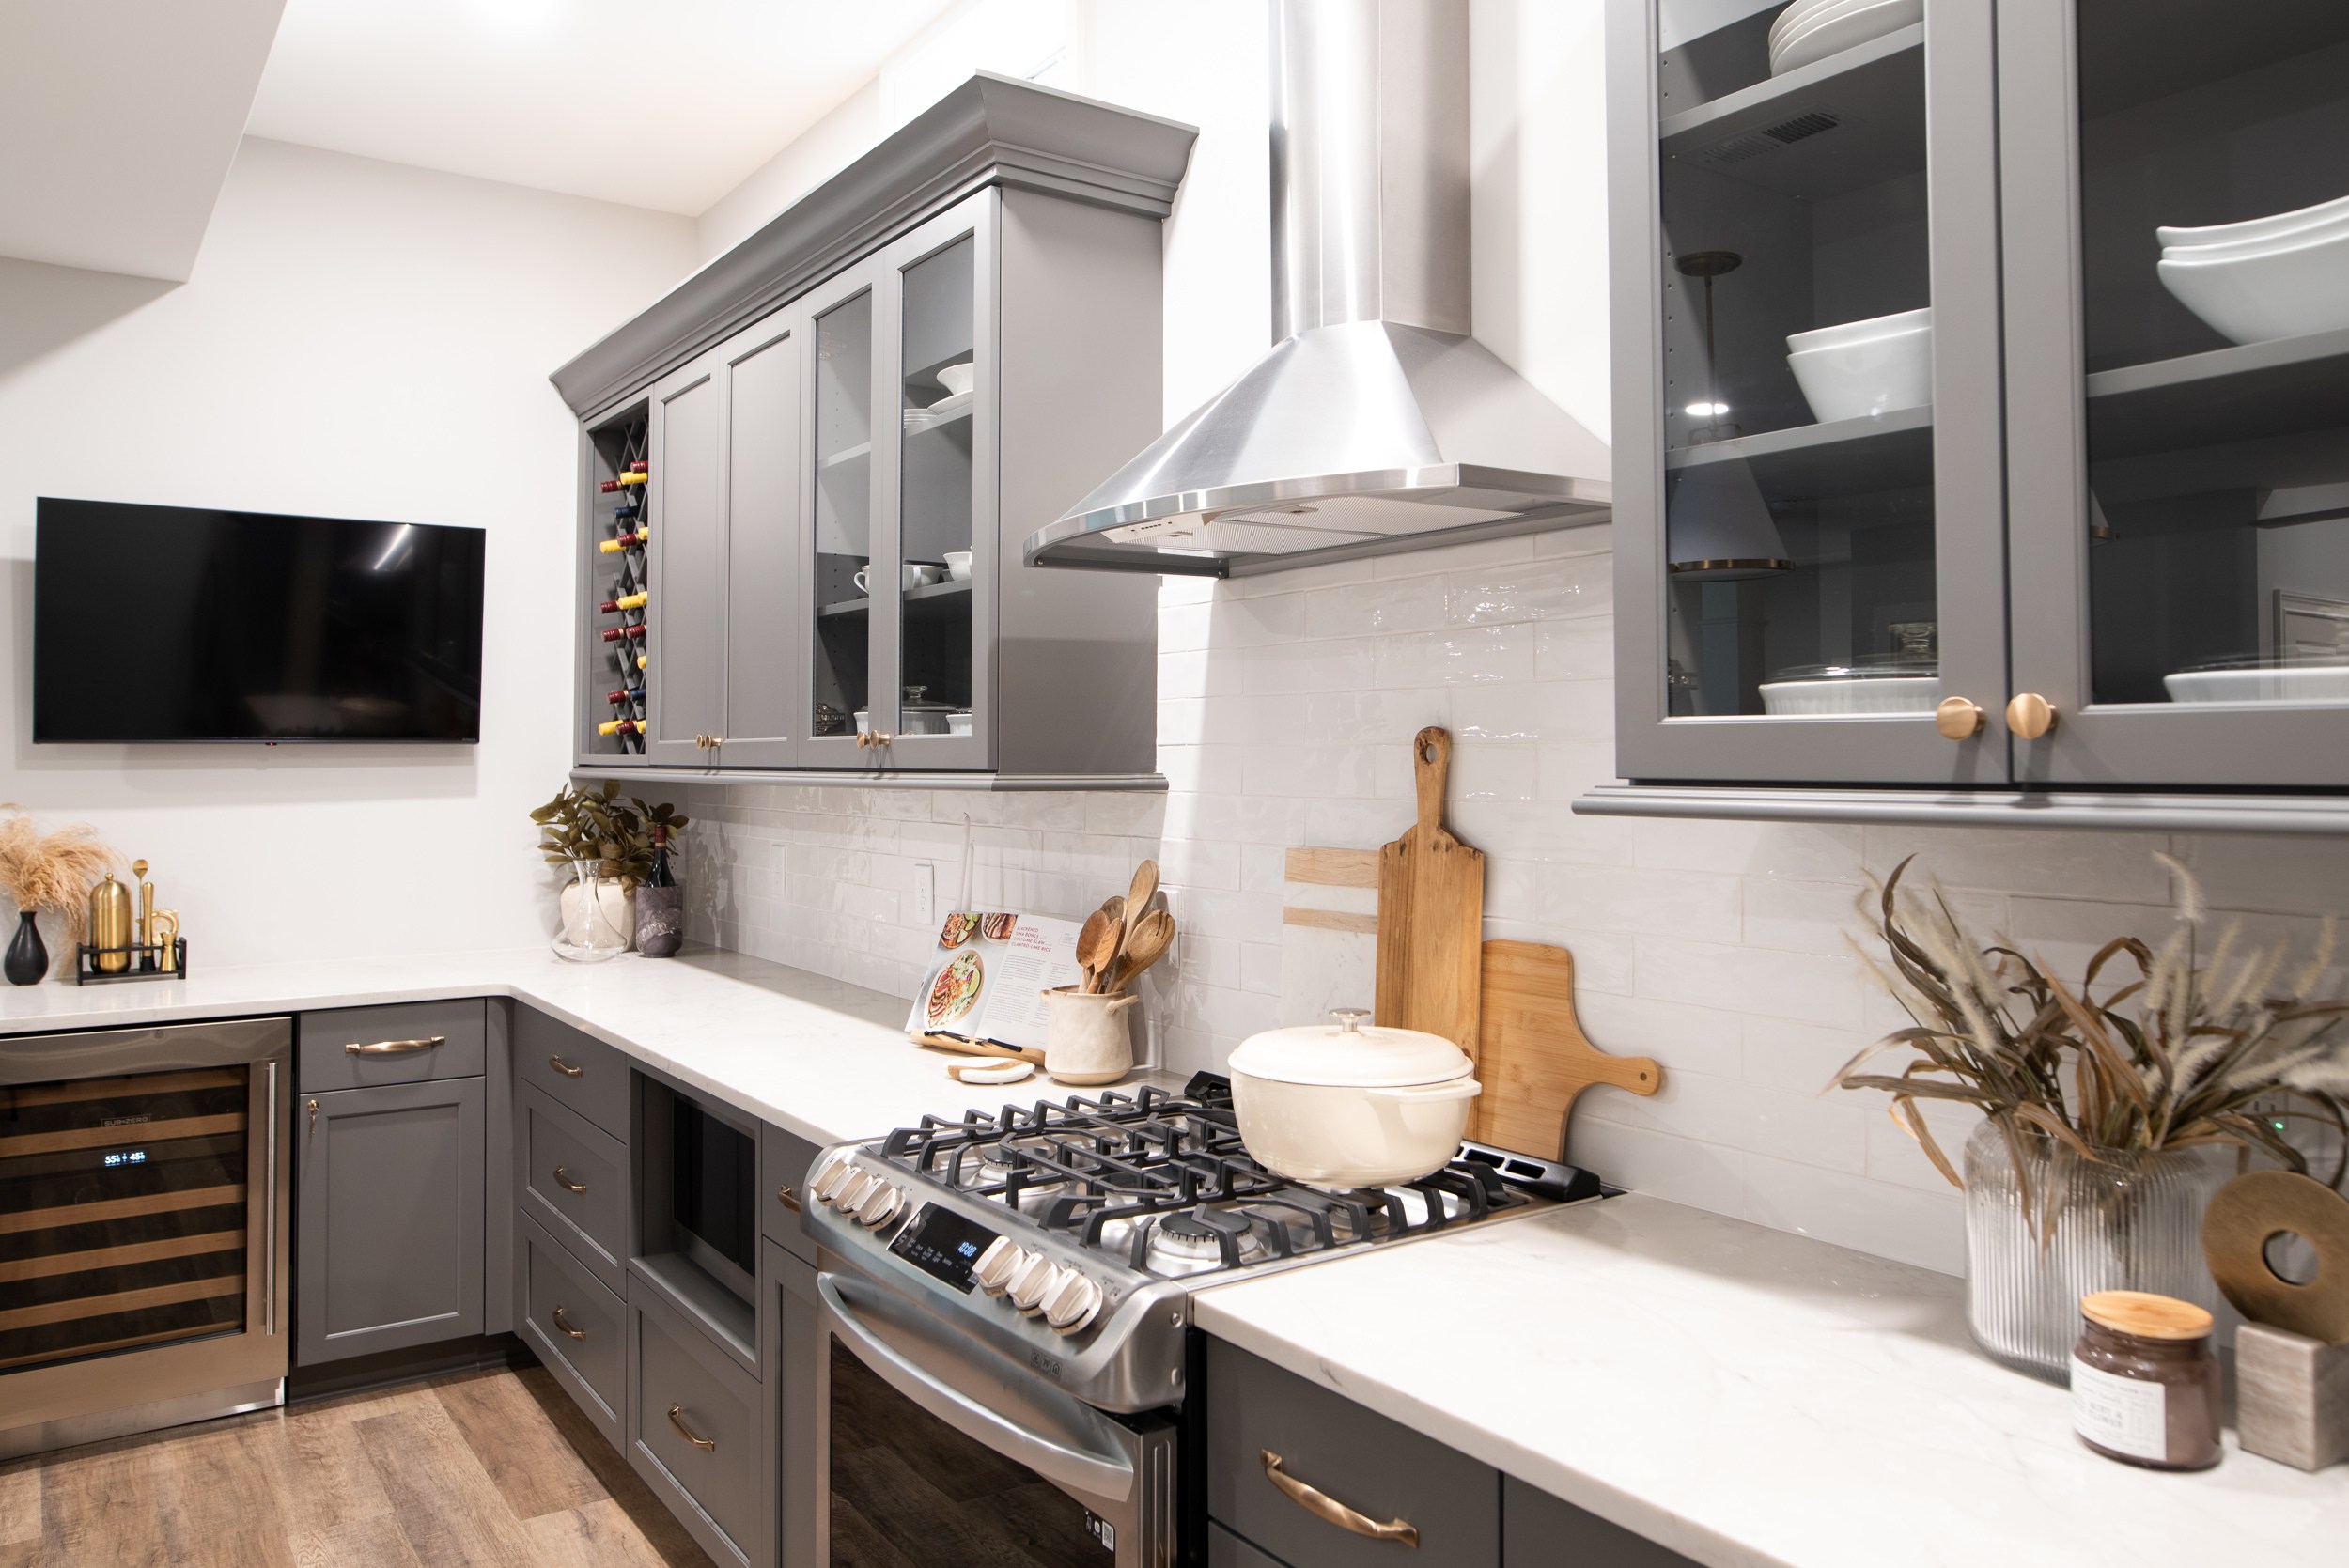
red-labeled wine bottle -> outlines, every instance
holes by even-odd
[[[652,863],[646,879],[646,886],[660,888],[673,887],[677,885],[670,864],[667,844],[667,828],[656,823],[652,829],[654,844]]]
[[[600,633],[601,640],[610,643],[624,640],[642,640],[647,633],[647,629],[642,624],[604,629]]]
[[[644,687],[630,689],[614,689],[607,693],[607,700],[610,705],[616,706],[641,704],[646,694]]]

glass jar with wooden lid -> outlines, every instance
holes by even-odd
[[[2148,1293],[2118,1290],[2092,1293],[2081,1297],[2082,1330],[2072,1356],[2074,1429],[2088,1447],[2108,1457],[2153,1468],[2185,1470],[2207,1468],[2220,1460],[2220,1374],[2211,1343],[2213,1313],[2190,1302]]]

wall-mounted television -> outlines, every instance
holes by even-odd
[[[37,504],[34,583],[33,738],[37,743],[148,742],[478,741],[486,534],[474,528],[42,498]]]

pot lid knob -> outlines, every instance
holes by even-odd
[[[1332,1017],[1338,1021],[1340,1033],[1356,1034],[1362,1032],[1361,1025],[1373,1016],[1369,1010],[1355,1008],[1335,1008],[1330,1010]]]

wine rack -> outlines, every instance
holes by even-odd
[[[647,413],[640,405],[590,434],[595,470],[588,521],[593,547],[586,574],[588,650],[584,677],[590,715],[588,749],[602,755],[642,757],[646,750],[650,656],[651,588],[647,560],[651,520]]]

